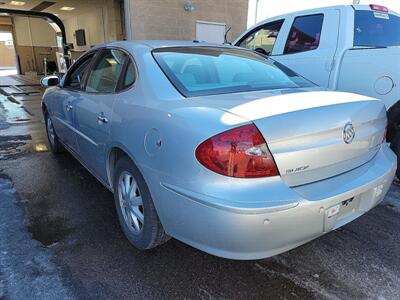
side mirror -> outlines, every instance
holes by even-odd
[[[47,88],[49,87],[58,85],[60,82],[60,80],[58,76],[54,75],[48,75],[50,76],[46,76],[42,78],[41,77],[40,83],[42,87]]]

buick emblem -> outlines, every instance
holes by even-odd
[[[344,126],[343,133],[343,139],[346,144],[350,144],[353,141],[355,137],[355,129],[352,123],[348,123]]]

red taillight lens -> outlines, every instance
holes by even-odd
[[[278,176],[279,173],[274,160],[263,137],[255,125],[251,124],[232,129],[212,137],[200,144],[196,150],[196,157],[200,163],[209,169],[217,173],[231,177],[250,178],[261,177]]]
[[[387,7],[379,5],[371,4],[370,6],[371,10],[379,11],[381,12],[388,13],[389,11],[389,9]]]

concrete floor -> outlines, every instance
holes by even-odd
[[[0,95],[0,298],[82,298],[86,299],[131,298],[175,298],[212,299],[216,298],[259,299],[342,299],[346,298],[367,299],[400,299],[400,187],[394,184],[384,202],[367,214],[342,228],[284,254],[268,259],[244,262],[221,259],[196,250],[175,240],[149,252],[141,252],[131,247],[120,231],[113,204],[112,195],[68,153],[55,156],[48,152],[44,128],[40,111],[40,95],[15,97],[11,100]]]

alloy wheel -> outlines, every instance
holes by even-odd
[[[47,132],[49,140],[49,141],[51,144],[51,146],[54,146],[55,144],[55,133],[53,125],[51,120],[49,116],[47,119]]]
[[[131,232],[135,234],[139,234],[142,231],[144,223],[144,209],[140,191],[136,181],[130,173],[125,171],[121,173],[118,183],[118,197],[121,210],[125,223]]]

